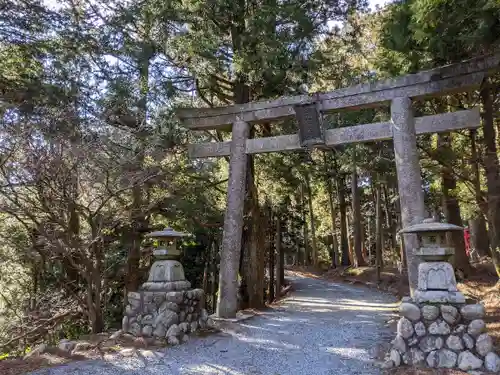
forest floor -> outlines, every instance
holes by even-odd
[[[369,288],[296,275],[287,271],[287,277],[292,280],[293,290],[287,297],[260,312],[254,317],[239,323],[224,326],[220,332],[203,337],[192,337],[186,344],[155,350],[149,348],[104,355],[102,359],[73,362],[64,365],[35,371],[30,375],[61,375],[65,374],[82,375],[173,375],[180,374],[193,375],[197,374],[246,375],[357,375],[380,375],[380,370],[373,365],[376,360],[381,361],[394,332],[386,322],[395,317],[397,298],[385,292],[369,290]]]

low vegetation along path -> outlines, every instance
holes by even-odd
[[[227,331],[205,337],[194,337],[188,343],[161,351],[138,350],[131,355],[109,355],[106,360],[76,362],[60,367],[41,370],[31,373],[38,375],[158,375],[183,374],[266,375],[310,375],[377,374],[381,371],[372,364],[378,343],[390,341],[394,333],[385,323],[393,313],[395,298],[375,290],[302,277],[290,277],[294,290],[288,298],[262,314],[242,322]]]

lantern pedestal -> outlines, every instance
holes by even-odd
[[[482,304],[466,304],[464,295],[458,291],[453,266],[446,261],[455,253],[453,248],[443,246],[445,239],[444,232],[452,230],[461,230],[461,228],[453,225],[426,220],[421,224],[417,224],[402,231],[408,233],[417,233],[423,246],[416,253],[423,261],[418,268],[418,288],[415,292],[413,298],[405,297],[400,306],[400,319],[397,326],[397,336],[392,342],[392,347],[382,367],[388,368],[405,364],[410,366],[438,368],[458,368],[464,371],[485,369],[491,371],[500,371],[500,358],[493,352],[492,339],[485,331],[484,316],[486,312]]]
[[[201,328],[212,328],[214,324],[205,309],[205,295],[203,289],[191,289],[191,283],[186,280],[182,264],[177,259],[181,254],[176,248],[172,238],[184,236],[168,228],[163,231],[151,233],[148,237],[156,238],[163,242],[170,240],[169,248],[156,249],[153,253],[156,259],[150,270],[148,279],[137,292],[131,292],[127,293],[128,301],[122,323],[122,330],[138,337],[143,337],[150,340],[164,340],[171,345],[176,345],[188,339],[187,333],[196,331]]]

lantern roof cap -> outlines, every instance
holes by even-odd
[[[408,227],[401,230],[399,233],[413,233],[434,232],[463,231],[463,227],[448,223],[444,223],[438,222],[433,218],[429,218],[422,221],[423,222]]]
[[[183,237],[187,236],[190,234],[179,232],[178,232],[169,227],[167,227],[160,231],[156,231],[146,234],[145,237],[154,238],[164,238]]]

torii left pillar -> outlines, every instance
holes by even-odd
[[[219,291],[216,315],[221,318],[235,318],[237,309],[238,274],[240,259],[244,213],[244,206],[246,179],[247,164],[246,143],[249,136],[249,124],[238,119],[232,126],[232,138],[230,152],[230,157],[228,183],[227,201],[224,224],[219,280]]]

